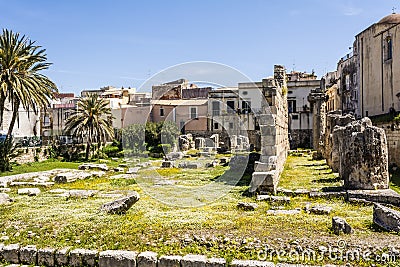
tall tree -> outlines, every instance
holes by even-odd
[[[66,123],[65,132],[72,135],[86,139],[86,152],[85,159],[89,159],[90,148],[93,143],[97,143],[101,144],[114,137],[114,132],[111,121],[112,117],[111,110],[107,102],[103,99],[99,99],[97,95],[93,94],[84,98],[80,98],[77,104],[77,110],[67,119]]]
[[[48,77],[38,72],[48,69],[51,64],[47,62],[46,50],[36,44],[24,35],[20,37],[20,34],[4,29],[0,37],[0,126],[3,122],[4,111],[6,100],[10,101],[12,108],[12,116],[8,130],[7,136],[10,137],[14,128],[15,123],[18,116],[18,111],[21,105],[28,113],[32,111],[36,114],[42,109],[47,107],[53,97],[54,92],[58,91],[56,86]]]

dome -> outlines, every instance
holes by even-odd
[[[393,24],[400,23],[400,14],[392,13],[394,14],[391,14],[381,19],[378,23],[379,24]]]

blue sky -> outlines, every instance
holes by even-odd
[[[338,59],[348,53],[356,34],[392,12],[392,7],[400,8],[400,2],[396,0],[248,0],[144,0],[140,1],[116,0],[112,1],[94,0],[0,0],[1,11],[0,26],[25,34],[47,49],[48,58],[53,64],[46,75],[56,82],[61,92],[79,92],[84,89],[97,88],[108,85],[139,87],[147,79],[161,70],[180,63],[195,61],[208,61],[222,63],[237,69],[255,81],[271,75],[275,64],[284,64],[288,70],[309,71],[315,70],[318,76],[335,69]]]

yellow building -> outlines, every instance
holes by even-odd
[[[357,56],[359,71],[359,107],[362,116],[374,116],[400,110],[400,104],[399,99],[396,95],[400,94],[400,14],[392,14],[385,17],[378,22],[372,25],[357,35],[354,45],[354,55]]]

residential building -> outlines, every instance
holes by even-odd
[[[177,124],[182,133],[201,133],[207,131],[208,94],[212,88],[210,87],[199,88],[196,84],[191,84],[185,79],[181,79],[170,82],[159,85],[153,85],[152,88],[151,112],[148,120],[154,122],[171,121]]]
[[[304,148],[312,148],[312,136],[313,122],[312,118],[311,105],[308,100],[308,96],[313,89],[319,88],[321,84],[321,80],[317,80],[317,76],[313,73],[309,74],[310,73],[291,71],[293,72],[287,74],[288,79],[287,86],[287,93],[289,120],[289,129],[291,149]]]
[[[354,60],[359,70],[358,74],[354,79],[358,82],[359,92],[358,96],[361,116],[373,116],[385,114],[400,110],[400,75],[400,42],[400,14],[392,14],[385,17],[378,22],[372,25],[360,33],[356,36],[353,48],[353,55],[357,58]]]

